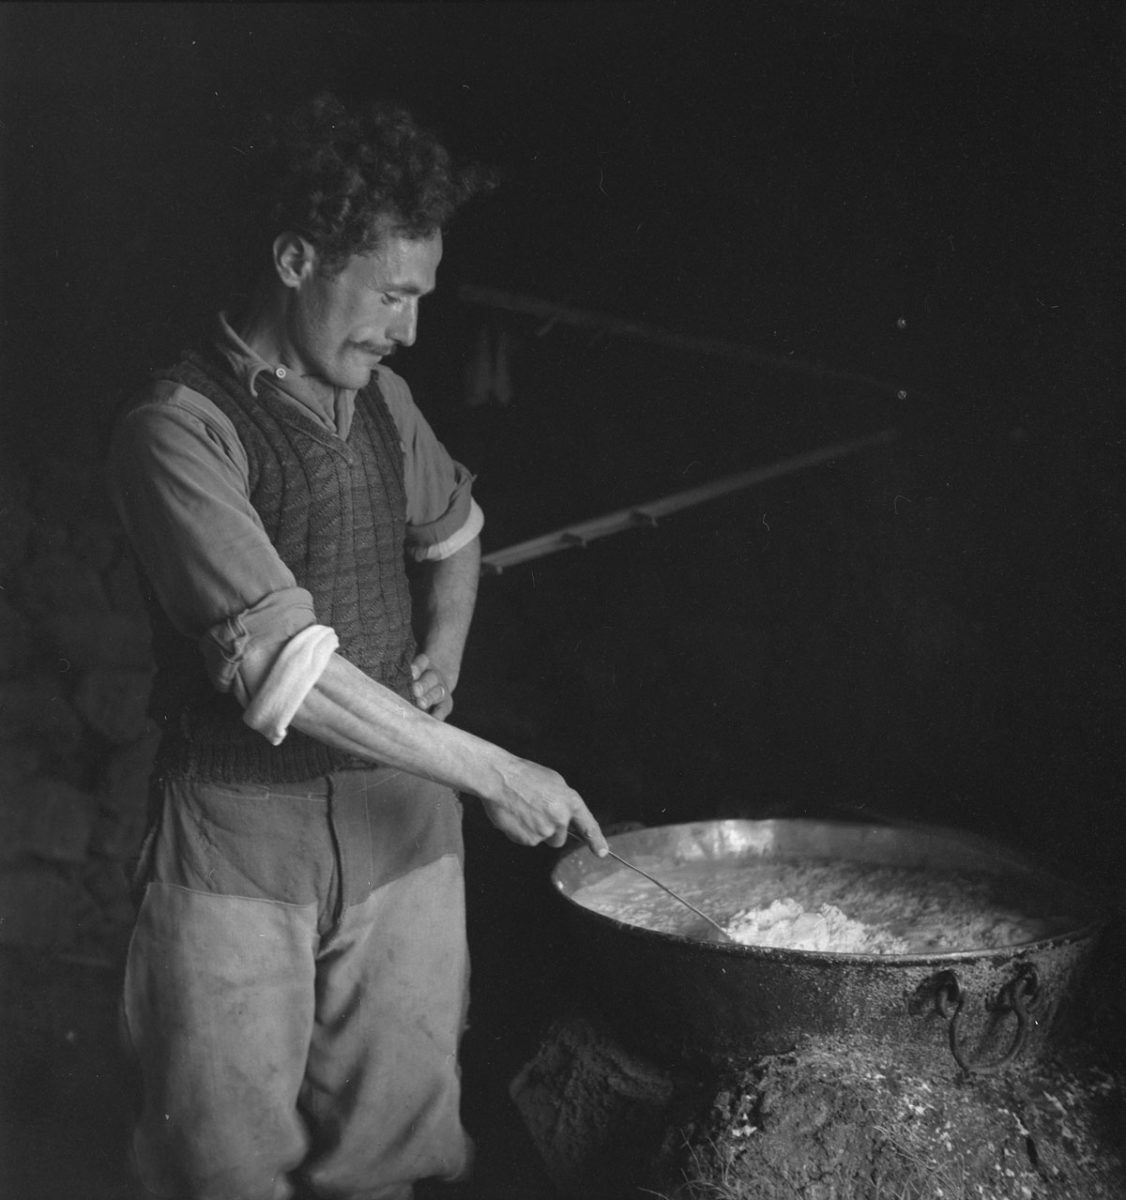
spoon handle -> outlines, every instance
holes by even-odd
[[[724,939],[731,942],[735,941],[726,928],[698,908],[685,898],[677,893],[659,880],[635,864],[623,858],[612,850],[609,850],[609,855],[620,863],[637,872],[685,906],[712,926],[722,934]]]
[[[717,930],[727,942],[736,942],[727,929],[687,900],[652,875],[635,864],[619,855],[612,849],[608,849],[608,855],[621,864],[641,875],[694,913]],[[580,835],[569,829],[568,834],[580,841],[586,841]]]

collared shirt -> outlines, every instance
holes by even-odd
[[[252,640],[278,647],[317,622],[310,593],[300,586],[271,543],[249,499],[247,453],[228,418],[202,394],[172,381],[155,381],[144,400],[128,412],[115,431],[108,462],[108,484],[117,509],[160,602],[177,630],[200,641],[209,675],[219,689],[246,693],[238,685],[237,668]],[[479,534],[484,518],[471,495],[472,475],[450,457],[413,401],[405,381],[381,364],[375,376],[398,430],[403,448],[407,514],[406,553],[417,561],[441,559],[459,551]],[[337,388],[330,413],[295,371],[264,361],[220,318],[216,346],[234,375],[254,395],[267,386],[345,439],[354,413],[355,393]]]

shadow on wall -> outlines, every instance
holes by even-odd
[[[1121,542],[1121,477],[1097,421],[1084,428],[960,421],[909,430],[889,449],[781,481],[642,529],[514,568],[482,582],[477,624],[460,690],[459,720],[561,768],[605,819],[660,823],[709,817],[818,814],[839,808],[966,827],[1109,875],[1123,851],[1118,786],[1124,764],[1126,640],[1115,601],[1126,573]]]
[[[146,713],[152,674],[148,623],[123,537],[101,494],[100,471],[90,460],[56,457],[19,469],[7,462],[0,489],[0,804],[0,945],[35,948],[92,964],[116,964],[134,918],[126,884],[126,865],[142,837],[147,804],[147,783],[158,736]]]

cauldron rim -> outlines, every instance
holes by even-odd
[[[707,941],[686,935],[647,928],[619,920],[576,902],[561,879],[571,861],[590,852],[586,846],[575,846],[562,853],[551,871],[552,890],[576,917],[593,920],[594,925],[659,946],[689,947],[743,960],[759,960],[769,963],[797,962],[828,965],[943,966],[990,960],[1005,964],[1035,953],[1096,937],[1110,923],[1110,910],[1085,887],[1053,871],[1034,857],[991,838],[946,826],[918,823],[895,824],[808,818],[772,818],[760,820],[733,818],[645,827],[607,837],[612,846],[634,833],[674,833],[707,827],[738,826],[855,830],[860,829],[898,831],[916,838],[933,838],[974,849],[998,852],[1004,865],[1034,874],[1047,885],[1052,884],[1066,889],[1086,913],[1081,924],[1049,936],[999,947],[962,948],[949,951],[912,954],[869,954],[761,946],[731,942]],[[1015,872],[996,871],[1002,877]]]

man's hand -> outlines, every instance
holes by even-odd
[[[446,721],[432,720],[422,707],[377,682],[339,654],[333,655],[293,719],[292,727],[348,752],[427,778],[480,798],[491,821],[517,844],[563,846],[571,826],[600,858],[609,850],[597,822],[579,795],[554,771],[517,756]],[[421,685],[424,702],[431,697],[441,708],[434,679],[426,673],[432,669],[428,660],[415,683]]]
[[[453,708],[452,687],[444,673],[431,662],[426,654],[420,653],[415,657],[411,667],[413,683],[412,690],[416,705],[430,715],[440,720],[445,720]]]
[[[457,685],[463,652],[473,612],[480,561],[480,541],[475,538],[449,557],[414,565],[411,574],[411,587],[418,652],[412,665],[414,701],[419,709],[444,722],[453,708],[452,694]]]
[[[482,798],[486,813],[494,825],[513,841],[525,845],[537,845],[544,842],[554,847],[564,846],[571,824],[598,857],[604,857],[608,848],[598,823],[578,793],[571,789],[557,772],[524,759],[513,758],[502,772],[503,779],[501,795],[490,799]]]

